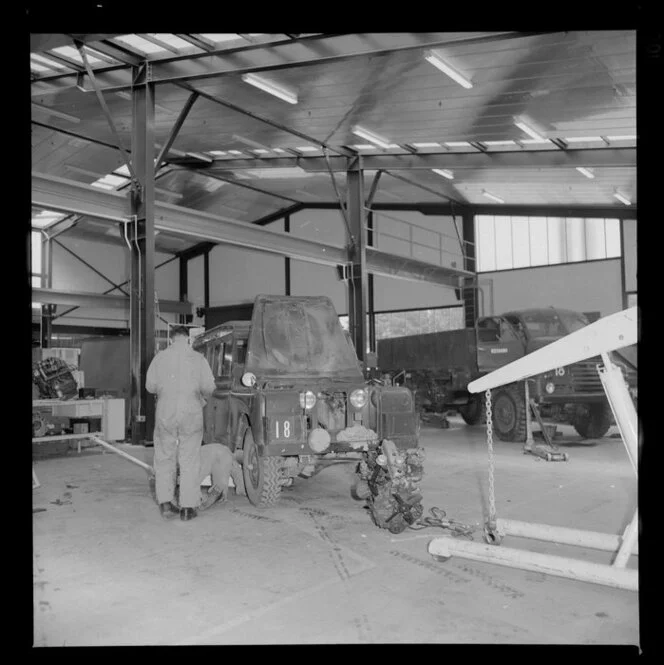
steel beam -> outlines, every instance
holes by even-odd
[[[346,265],[348,258],[347,252],[342,248],[323,244],[288,234],[178,206],[157,202],[155,206],[155,229],[169,232],[179,236],[228,244],[326,265]],[[122,194],[101,189],[51,176],[32,173],[32,202],[51,209],[77,213],[112,222],[128,220],[128,202]],[[473,276],[465,271],[447,268],[367,248],[367,270],[376,274],[418,281],[426,281],[454,287],[458,286],[458,276]]]
[[[46,304],[82,307],[105,309],[114,309],[129,310],[129,298],[125,296],[62,290],[47,288],[33,288],[32,293],[33,300]],[[192,303],[169,300],[159,300],[159,307],[162,312],[177,314],[192,314]]]
[[[387,175],[427,192],[451,202],[452,202],[462,205],[466,203],[465,198],[450,184],[441,180],[438,184],[438,189],[431,188],[421,183],[415,182],[401,175],[399,175],[386,171]]]
[[[455,152],[416,154],[387,154],[363,155],[363,169],[368,170],[430,170],[434,168],[461,169],[548,168],[571,167],[587,165],[594,168],[615,167],[635,167],[637,163],[636,156],[636,147],[614,148],[605,147],[590,149],[546,150],[530,150],[490,152]],[[310,156],[297,157],[272,157],[229,159],[225,158],[215,160],[214,169],[238,170],[264,168],[292,168],[299,167],[306,171],[321,172],[329,170],[324,157]],[[348,164],[347,158],[336,156],[329,156],[330,168],[337,172],[346,171]]]
[[[260,226],[264,226],[279,220],[289,218],[290,215],[295,213],[302,209],[306,208],[305,204],[299,203],[294,205],[277,211],[259,219],[254,221],[253,224]]]
[[[364,174],[361,165],[361,159],[358,159],[353,168],[347,172],[347,212],[349,232],[354,241],[348,248],[348,263],[350,271],[347,283],[347,295],[350,334],[359,360],[364,361],[368,348],[367,320],[368,302],[367,257],[367,230],[365,222],[365,199],[363,182]]]
[[[462,217],[462,236],[463,240],[462,251],[464,258],[464,269],[472,273],[476,273],[476,257],[474,216],[472,212],[464,210]],[[479,315],[478,306],[478,295],[477,274],[472,277],[464,279],[464,287],[462,293],[464,305],[465,321],[465,325],[468,329],[474,327]]]
[[[477,44],[547,33],[507,32],[484,33],[363,33],[336,35],[319,35],[299,39],[246,46],[212,54],[193,54],[182,57],[150,59],[152,69],[152,83],[159,84],[205,79],[227,75],[284,69],[293,67],[333,62],[350,58],[373,56],[399,51],[416,50],[446,46]],[[110,91],[129,90],[132,86],[132,72],[129,66],[96,71],[95,76],[102,89]],[[77,76],[59,75],[40,78],[32,84],[32,95],[54,93],[77,85]],[[90,88],[90,82],[87,77],[83,77],[83,87]]]
[[[177,137],[190,111],[198,97],[198,93],[192,93],[186,101],[177,118],[166,142],[162,147],[156,161],[154,172],[158,171],[161,165]]]

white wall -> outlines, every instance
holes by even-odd
[[[636,220],[623,220],[623,252],[625,264],[625,292],[632,292],[637,291],[637,237]]]
[[[622,279],[620,258],[608,260],[494,272],[481,273],[482,283],[492,279],[494,304],[493,313],[497,314],[514,309],[522,309],[532,307],[546,307],[550,305],[582,312],[599,312],[603,316],[622,310]]]
[[[118,246],[70,237],[63,235],[57,239],[64,245],[105,275],[116,284],[120,284],[129,278],[129,264],[128,249]],[[52,288],[58,290],[103,293],[113,286],[56,243],[52,245],[53,266]],[[123,310],[80,307],[67,316],[56,319],[55,325],[74,325],[124,328],[128,326],[128,313]],[[155,288],[160,299],[179,300],[179,275],[178,261],[176,260],[155,271]],[[165,261],[170,255],[155,253],[155,264]],[[161,313],[162,318],[175,322],[175,315]],[[69,308],[58,306],[58,313]],[[158,327],[166,326],[162,321]],[[112,293],[120,295],[119,290]]]

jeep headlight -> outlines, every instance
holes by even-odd
[[[299,393],[299,399],[301,408],[309,410],[315,406],[316,402],[316,395],[312,391],[308,390],[309,391]]]
[[[363,389],[357,389],[352,392],[350,396],[350,401],[352,406],[356,409],[361,409],[366,405],[367,401],[367,391]]]
[[[256,376],[251,372],[247,372],[242,375],[241,382],[245,387],[253,387],[256,383]]]
[[[549,382],[545,385],[545,389],[548,394],[550,394],[554,393],[555,389],[555,384],[551,382]]]

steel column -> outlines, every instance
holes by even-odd
[[[132,143],[132,165],[137,181],[132,188],[131,199],[131,213],[135,222],[127,227],[132,240],[131,260],[130,342],[131,372],[131,421],[132,443],[137,445],[152,441],[154,427],[155,399],[145,388],[145,379],[149,364],[154,357],[155,343],[154,273],[155,269],[154,188],[154,161],[155,157],[154,128],[154,84],[147,82],[133,88],[132,96],[133,108]],[[140,73],[135,69],[134,76]]]
[[[366,320],[368,299],[366,250],[367,238],[367,232],[365,221],[363,178],[363,171],[359,157],[347,174],[347,213],[350,230],[353,240],[348,249],[348,256],[350,267],[350,273],[348,281],[348,300],[349,326],[352,340],[358,357],[360,361],[364,361],[367,351],[367,329]]]
[[[290,257],[286,256],[284,260],[284,265],[285,273],[284,277],[285,281],[285,295],[290,296],[291,294],[291,262]],[[290,233],[290,215],[286,215],[284,218],[284,233]]]
[[[209,266],[209,251],[206,251],[203,256],[203,264],[204,286],[204,306],[207,310],[210,306],[210,289]]]
[[[464,210],[462,217],[462,250],[464,258],[464,269],[470,272],[476,273],[475,235],[474,222],[474,215],[469,211]],[[466,327],[474,327],[476,321],[479,315],[478,308],[478,293],[477,274],[476,276],[464,279],[463,299],[464,303],[465,323]]]
[[[52,283],[52,246],[51,239],[44,233],[42,233],[42,242],[41,271],[42,275],[41,282],[42,286],[51,287]],[[50,348],[52,336],[52,323],[55,307],[51,304],[42,304],[41,309],[41,348]]]

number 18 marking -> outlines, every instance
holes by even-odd
[[[291,425],[290,421],[284,421],[283,434],[284,438],[290,438],[291,429]],[[276,438],[278,439],[280,438],[279,433],[279,420],[275,421],[276,427]]]

